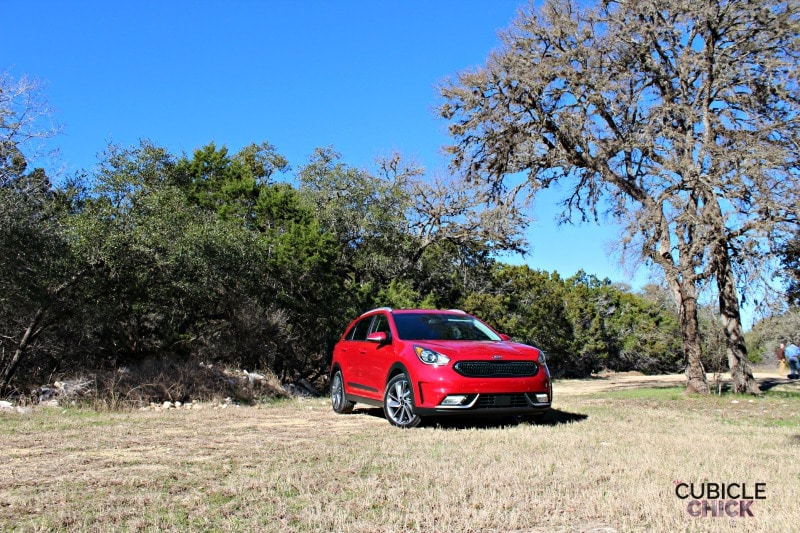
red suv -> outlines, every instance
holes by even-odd
[[[425,416],[458,414],[527,415],[542,414],[550,408],[552,399],[551,381],[543,352],[534,347],[512,342],[509,337],[498,333],[479,319],[460,310],[393,310],[389,308],[380,308],[365,313],[352,322],[334,347],[331,368],[331,398],[334,411],[341,414],[351,412],[356,402],[382,406],[387,419],[392,425],[409,428],[417,426]]]

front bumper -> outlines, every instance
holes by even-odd
[[[542,413],[550,409],[552,400],[552,389],[549,375],[545,366],[537,375],[529,377],[502,377],[480,378],[462,376],[447,367],[432,368],[414,381],[415,391],[415,412],[420,415],[497,414],[533,414]]]
[[[516,393],[514,394],[482,394],[468,395],[465,401],[458,405],[440,405],[433,407],[424,407],[416,406],[414,412],[420,415],[434,415],[438,416],[453,415],[531,415],[544,413],[552,407],[550,401],[543,402],[537,401],[537,397],[545,393]]]

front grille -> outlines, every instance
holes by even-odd
[[[525,394],[481,394],[478,399],[474,407],[474,408],[479,409],[506,408],[524,408],[530,406]]]
[[[538,372],[538,366],[535,362],[529,361],[460,361],[453,366],[454,370],[460,374],[467,377],[526,377],[535,376]]]

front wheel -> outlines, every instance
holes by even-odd
[[[334,374],[331,383],[331,403],[334,411],[339,414],[347,414],[352,413],[355,403],[347,400],[345,394],[342,373],[338,369]]]
[[[411,382],[407,375],[403,374],[398,374],[388,382],[384,396],[384,412],[387,419],[392,425],[403,428],[412,428],[418,426],[422,420],[413,410],[413,392]]]

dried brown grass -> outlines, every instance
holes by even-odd
[[[361,409],[351,416],[334,415],[326,400],[290,400],[262,406],[219,409],[112,412],[37,409],[30,415],[0,414],[0,530],[121,530],[392,531],[796,531],[797,455],[800,442],[800,396],[790,393],[762,398],[735,397],[693,398],[675,392],[618,396],[611,393],[556,397],[555,412],[541,424],[513,423],[503,426],[492,423],[455,421],[407,431],[392,428],[376,410]],[[751,518],[692,518],[674,492],[675,479],[687,482],[765,483],[767,498],[753,503]]]
[[[85,375],[63,376],[48,387],[53,395],[46,397],[56,400],[60,405],[81,406],[99,410],[122,410],[169,402],[199,402],[220,401],[227,398],[238,403],[254,404],[264,399],[288,398],[290,394],[284,389],[276,376],[269,372],[247,375],[243,370],[233,370],[190,361],[171,361],[167,359],[148,359],[135,366],[109,370],[101,370]],[[43,389],[38,389],[30,400],[34,403]]]

